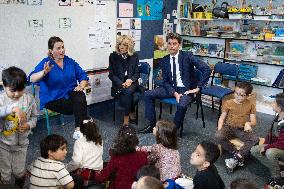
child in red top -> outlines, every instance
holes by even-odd
[[[111,158],[109,162],[105,168],[100,172],[96,173],[95,178],[95,182],[103,182],[108,180],[112,181],[111,182],[109,189],[131,189],[131,185],[135,180],[137,172],[140,168],[148,163],[147,159],[147,155],[145,152],[137,151],[136,152],[136,148],[139,142],[134,128],[130,126],[121,127],[115,140],[114,141],[114,145],[112,149],[110,149],[110,154]]]

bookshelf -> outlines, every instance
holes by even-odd
[[[278,93],[284,92],[284,88],[271,86],[281,70],[284,69],[284,36],[278,38],[273,36],[273,30],[271,29],[284,27],[284,16],[280,19],[270,19],[267,15],[257,16],[249,18],[235,18],[231,19],[213,18],[193,18],[189,12],[187,17],[182,16],[180,11],[181,5],[187,2],[192,4],[193,2],[189,0],[179,0],[177,9],[180,14],[178,20],[177,33],[180,33],[183,39],[186,43],[183,42],[183,50],[192,50],[194,55],[199,57],[209,64],[213,69],[215,62],[224,62],[257,66],[257,77],[264,78],[261,82],[256,82],[247,78],[246,81],[250,81],[254,86],[254,90],[257,94],[257,111],[270,114],[274,114],[269,104],[264,101],[264,96],[274,95]],[[216,44],[220,49],[223,45],[223,53],[216,54],[212,53],[212,49],[209,51],[209,46],[216,48]],[[228,78],[228,87],[234,87],[232,78]],[[209,98],[204,96],[204,101],[207,102]],[[194,0],[194,3],[198,3],[202,0]],[[202,49],[201,54],[198,48]],[[252,30],[256,28],[256,32]],[[212,103],[204,103],[210,105]],[[258,29],[260,33],[257,32]]]

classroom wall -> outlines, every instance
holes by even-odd
[[[163,20],[142,20],[141,27],[141,45],[140,47],[141,51],[137,53],[139,54],[139,59],[148,59],[153,58],[154,44],[154,35],[162,35],[163,33]],[[163,9],[163,18],[166,18],[167,14],[172,14],[172,10],[176,9],[177,7],[177,0],[164,0],[163,3],[164,8]],[[121,3],[133,3],[134,5],[134,15],[132,16],[136,17],[137,15],[136,2],[135,0],[128,0],[130,1],[122,0],[117,0],[117,10],[119,9],[118,4]],[[173,23],[173,19],[175,18],[171,16],[170,22]],[[118,16],[118,10],[117,12],[117,18]],[[175,24],[174,26],[174,32],[175,30]]]

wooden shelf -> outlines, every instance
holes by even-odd
[[[184,37],[189,37],[204,38],[209,38],[222,39],[227,40],[225,39],[238,40],[250,41],[257,42],[264,42],[275,43],[273,42],[278,43],[284,43],[284,42],[278,41],[270,41],[264,40],[250,39],[234,38],[216,37],[218,36],[199,36],[185,35],[180,35]]]

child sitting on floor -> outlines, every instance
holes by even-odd
[[[84,181],[84,186],[88,186],[89,184],[89,180],[94,177],[96,171],[99,171],[103,169],[103,161],[102,157],[103,153],[103,149],[102,138],[100,134],[96,124],[93,118],[92,118],[88,120],[84,120],[80,130],[83,136],[77,140],[75,141],[73,153],[72,160],[67,166],[67,170],[70,172],[72,171],[76,171],[76,174],[80,175],[83,177]]]
[[[94,178],[96,182],[102,182],[110,180],[110,189],[130,189],[132,184],[135,180],[137,172],[140,168],[148,163],[147,158],[147,154],[144,152],[136,151],[136,148],[139,142],[136,132],[134,128],[130,126],[122,126],[119,130],[118,134],[115,140],[114,139],[114,144],[112,149],[110,149],[110,154],[111,158],[106,167],[101,171],[96,173]]]
[[[25,92],[25,87],[27,79],[24,71],[18,68],[13,66],[3,70],[2,73],[2,78],[4,90],[0,95],[0,157],[0,183],[6,184],[10,184],[12,180],[12,176],[16,177],[15,178],[15,184],[22,188],[24,184],[26,171],[25,168],[26,158],[29,141],[28,136],[32,128],[36,127],[37,117],[37,108],[35,100],[33,97]]]
[[[41,157],[38,158],[32,163],[31,168],[30,187],[31,189],[36,188],[58,188],[61,186],[68,189],[74,188],[74,182],[68,171],[66,170],[65,165],[61,162],[65,159],[67,152],[67,142],[63,137],[59,135],[53,134],[54,135],[49,135],[41,141],[40,145],[40,149]],[[80,186],[76,186],[75,188],[80,188]]]
[[[229,189],[256,189],[258,188],[256,184],[255,182],[254,184],[254,182],[247,179],[239,179],[241,178],[237,179],[231,182]]]
[[[165,181],[167,179],[173,179],[178,178],[181,174],[180,155],[178,150],[177,139],[176,128],[174,123],[170,121],[166,120],[161,120],[156,123],[156,125],[153,129],[153,134],[156,138],[157,144],[153,145],[151,149],[150,156],[149,154],[148,159],[151,164],[155,164],[155,166],[159,169],[160,173],[161,181]]]
[[[280,172],[279,161],[284,161],[284,93],[281,93],[276,95],[276,99],[272,105],[273,109],[277,114],[277,115],[270,129],[270,131],[268,135],[265,140],[264,144],[254,146],[251,150],[251,154],[261,162],[261,163],[269,168],[271,175],[271,177],[267,183],[267,184],[272,185],[277,185],[281,186],[284,184],[281,178]],[[276,124],[276,126],[273,125]]]
[[[244,166],[244,158],[249,154],[251,147],[255,145],[258,141],[258,138],[252,130],[252,128],[256,126],[256,109],[255,104],[248,99],[253,89],[251,83],[247,82],[241,82],[236,85],[234,95],[234,99],[226,100],[222,106],[222,113],[219,119],[218,124],[218,129],[215,135],[218,143],[227,151],[232,154],[231,158],[225,160],[226,166],[232,172],[236,166]],[[229,141],[235,138],[240,139],[244,144],[239,150]]]
[[[202,141],[196,148],[194,152],[191,154],[190,163],[190,164],[195,166],[197,169],[196,175],[194,176],[193,181],[194,189],[222,189],[226,188],[214,164],[217,160],[220,155],[220,151],[218,147],[218,146],[213,143],[205,141]]]

